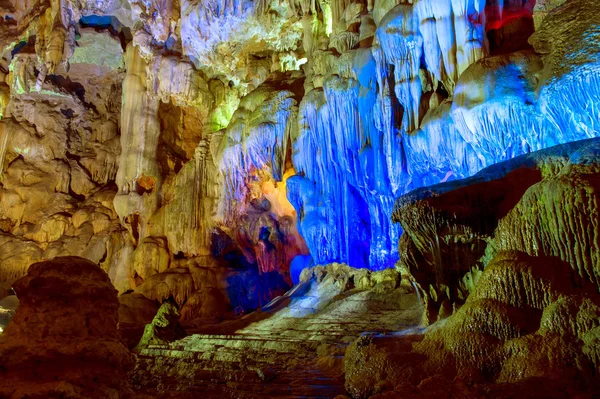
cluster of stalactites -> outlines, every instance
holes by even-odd
[[[53,74],[58,66],[62,64],[67,71],[69,67],[68,62],[75,49],[75,41],[76,25],[78,21],[77,15],[79,10],[75,9],[63,0],[53,0],[50,6],[38,20],[36,36],[35,48],[38,59],[40,72],[35,87],[35,91],[40,91],[47,74]]]
[[[12,7],[5,7],[2,14],[2,18],[6,17],[8,34],[3,35],[2,63],[5,69],[5,64],[10,64],[9,69],[18,73],[22,73],[19,65],[12,65],[24,61],[17,58],[21,55],[29,59],[28,52],[21,53],[22,46],[34,39],[35,43],[35,61],[27,60],[35,70],[35,78],[33,83],[24,84],[23,78],[18,84],[19,91],[6,93],[3,88],[4,104],[0,104],[0,114],[11,93],[16,95],[32,92],[41,92],[47,75],[64,75],[70,72],[70,61],[79,45],[77,41],[80,23],[84,17],[97,18],[105,18],[104,16],[119,14],[121,18],[128,16],[128,10],[124,8],[122,3],[128,0],[49,0],[45,1],[31,0],[12,1]],[[0,81],[4,81],[4,74],[0,73]],[[117,17],[110,17],[117,22]],[[9,76],[7,83],[11,84]]]
[[[376,57],[379,68],[389,70],[389,65],[393,66],[394,93],[405,111],[403,129],[409,133],[417,128],[428,107],[421,107],[421,99],[424,92],[436,90],[441,82],[446,92],[451,95],[460,75],[471,65],[488,54],[488,45],[485,33],[486,10],[484,0],[456,1],[441,2],[434,0],[421,0],[410,4],[401,4],[392,9],[379,21],[375,45],[381,47],[384,57]]]
[[[273,91],[263,86],[242,99],[227,128],[220,132],[216,133],[211,142],[213,157],[225,179],[225,190],[227,194],[222,207],[222,213],[225,219],[235,217],[235,204],[245,201],[247,188],[246,180],[254,171],[270,168],[275,179],[280,182],[284,172],[287,147],[296,119],[296,103],[291,92],[287,91]]]
[[[219,0],[215,1],[201,0],[198,2],[184,1],[182,3],[182,10],[193,8],[197,12],[198,24],[196,28],[199,29],[201,36],[207,39],[211,36],[211,27],[221,19],[229,17],[240,18],[248,13],[253,11],[254,4],[246,0]],[[184,14],[188,13],[184,10]]]
[[[375,91],[367,92],[355,81],[336,77],[326,82],[323,91],[313,90],[304,98],[299,111],[299,134],[294,144],[293,160],[296,170],[303,175],[288,180],[288,197],[301,217],[299,228],[316,263],[326,263],[343,259],[358,267],[370,267],[377,269],[392,265],[397,257],[393,242],[397,241],[400,231],[398,226],[391,223],[388,217],[393,201],[386,162],[386,158],[395,156],[388,148],[396,145],[395,136],[389,137],[379,134],[373,126]]]
[[[178,28],[177,23],[180,11],[177,2],[172,0],[155,0],[151,1],[133,0],[129,0],[132,12],[132,16],[134,20],[138,20],[143,22],[151,33],[156,42],[163,44],[173,35],[177,35]]]
[[[309,63],[307,91],[300,107],[299,130],[294,146],[294,167],[304,175],[288,180],[288,196],[300,217],[299,226],[316,263],[342,261],[373,268],[389,266],[396,243],[385,238],[398,237],[401,229],[385,226],[390,201],[412,189],[472,175],[486,166],[529,152],[557,144],[597,136],[598,128],[587,105],[597,103],[595,51],[581,40],[584,31],[591,36],[589,12],[579,15],[564,6],[556,17],[551,16],[529,42],[545,56],[526,50],[505,53],[500,42],[487,43],[487,34],[521,18],[531,18],[532,2],[450,1],[419,0],[410,2],[376,2],[371,12],[377,28],[373,44],[363,43],[357,49],[337,55],[330,51],[317,51]],[[346,230],[355,227],[355,238],[367,236],[369,259],[347,250]],[[570,73],[574,53],[586,73]],[[574,42],[568,47],[553,45],[551,53],[542,45],[566,40]],[[539,77],[549,70],[555,77],[544,82]],[[341,72],[348,63],[352,67],[349,76]],[[555,32],[571,31],[554,39]],[[590,10],[596,6],[582,0]],[[571,35],[575,27],[582,35]],[[336,115],[344,115],[341,124]]]

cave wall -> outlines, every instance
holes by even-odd
[[[191,314],[212,315],[202,303],[225,303],[228,310],[244,311],[261,305],[290,286],[302,267],[336,261],[373,269],[388,268],[398,261],[397,244],[403,229],[391,220],[395,199],[411,189],[470,176],[487,166],[537,149],[598,136],[598,89],[597,4],[591,0],[551,1],[318,1],[164,1],[112,0],[104,1],[12,0],[2,4],[0,83],[0,164],[0,288],[5,291],[34,262],[62,255],[80,255],[102,265],[121,294],[131,289],[152,299],[173,298]]]

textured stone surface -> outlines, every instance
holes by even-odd
[[[423,316],[430,322],[437,320],[441,307],[450,304],[461,305],[472,290],[482,271],[498,250],[519,250],[534,256],[555,256],[571,264],[579,278],[597,285],[596,271],[593,260],[599,254],[593,239],[598,234],[595,209],[598,163],[598,140],[593,139],[560,146],[516,158],[483,170],[471,178],[416,190],[397,200],[393,218],[401,223],[406,233],[400,240],[401,264],[409,279],[415,283],[427,303],[427,313]]]
[[[119,304],[116,291],[110,282],[108,275],[95,264],[86,259],[74,257],[61,257],[54,260],[37,263],[30,267],[27,275],[13,284],[20,301],[17,313],[0,338],[0,351],[1,355],[0,372],[4,382],[0,390],[0,396],[19,398],[32,397],[54,397],[65,396],[83,398],[125,397],[131,391],[126,377],[133,364],[134,359],[120,339],[117,330]]]
[[[281,398],[298,396],[315,397],[333,397],[344,392],[343,386],[342,357],[346,347],[360,334],[365,331],[385,333],[416,325],[419,321],[422,308],[415,293],[400,285],[398,272],[391,270],[375,272],[365,269],[357,270],[342,264],[333,264],[306,270],[303,275],[303,282],[285,295],[278,298],[260,310],[239,319],[215,324],[202,324],[194,329],[188,328],[188,333],[196,333],[180,340],[160,345],[150,345],[141,350],[134,377],[134,383],[141,392],[168,397],[220,397],[253,398],[264,397]]]
[[[598,372],[597,343],[600,303],[594,259],[599,251],[586,238],[598,235],[597,212],[593,211],[598,187],[598,139],[591,139],[537,152],[488,168],[471,178],[418,190],[398,200],[394,214],[407,231],[401,242],[403,275],[415,284],[426,305],[425,322],[434,322],[422,336],[393,340],[356,341],[346,356],[346,388],[357,397],[366,397],[377,392],[404,392],[408,386],[413,395],[434,396],[430,386],[421,387],[430,378],[441,378],[449,389],[462,389],[459,384],[468,383],[467,397],[478,397],[484,389],[493,397],[520,392],[527,396],[535,392],[542,397],[560,397],[586,391],[594,393],[600,389],[594,376]],[[463,235],[465,231],[478,232],[479,247]],[[442,242],[442,247],[427,246],[431,242]],[[448,259],[454,253],[454,262]]]
[[[384,397],[439,397],[442,391],[461,392],[462,397],[477,398],[485,394],[494,397],[509,395],[559,398],[582,392],[596,393],[600,389],[594,376],[598,368],[595,344],[589,344],[596,339],[599,320],[598,295],[594,289],[587,291],[578,285],[568,264],[555,258],[533,257],[517,252],[500,252],[487,266],[465,304],[446,320],[436,323],[426,330],[424,335],[412,335],[400,337],[362,337],[349,346],[344,359],[346,386],[352,397],[363,398],[379,393]]]

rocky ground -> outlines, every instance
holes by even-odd
[[[134,375],[134,385],[142,392],[165,398],[187,397],[272,398],[331,398],[339,394],[346,394],[342,364],[345,351],[349,344],[362,334],[392,334],[412,329],[420,323],[422,309],[415,291],[400,285],[399,275],[393,270],[372,274],[365,270],[353,270],[344,265],[335,264],[315,271],[317,276],[305,273],[303,282],[287,294],[256,313],[247,316],[239,321],[204,327],[192,335],[170,344],[149,346],[140,352]]]

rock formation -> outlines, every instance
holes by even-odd
[[[374,270],[391,266],[400,258],[395,247],[403,229],[389,220],[395,199],[414,188],[472,175],[488,165],[549,146],[598,135],[593,108],[596,101],[596,47],[588,45],[595,37],[597,4],[589,0],[521,2],[449,1],[304,2],[290,1],[177,2],[124,0],[89,2],[32,1],[1,6],[7,22],[0,33],[3,42],[0,148],[3,175],[0,225],[3,245],[1,281],[7,286],[25,272],[30,263],[60,255],[78,255],[103,264],[120,293],[137,287],[153,275],[177,267],[181,259],[215,269],[222,275],[237,272],[255,274],[268,286],[268,273],[276,272],[289,287],[289,267],[295,256],[311,256],[306,265],[340,261]],[[272,204],[259,218],[255,204],[266,199]],[[273,298],[267,293],[257,304]]]
[[[598,250],[593,237],[599,235],[596,207],[598,187],[599,139],[591,139],[559,146],[522,156],[490,167],[470,178],[417,190],[397,200],[394,216],[406,230],[400,244],[402,273],[418,290],[426,308],[424,323],[436,322],[421,336],[392,340],[364,337],[349,348],[345,360],[347,389],[355,398],[365,398],[376,393],[392,391],[403,397],[434,397],[439,394],[436,384],[459,391],[466,397],[478,397],[484,390],[494,397],[504,394],[528,395],[540,389],[539,383],[548,384],[537,393],[548,398],[580,392],[598,392],[598,337],[600,322],[600,299],[596,274]],[[440,380],[435,384],[429,383],[428,378]]]
[[[183,331],[179,325],[178,322],[180,315],[175,304],[168,302],[164,302],[151,322],[145,326],[143,335],[136,347],[133,349],[136,353],[146,348],[151,345],[155,345],[166,344],[177,339],[181,339],[184,335]]]
[[[20,302],[14,318],[0,337],[0,373],[4,382],[0,388],[0,396],[13,398],[62,397],[90,398],[125,397],[130,390],[127,374],[133,365],[133,357],[120,339],[117,329],[119,301],[107,274],[91,261],[76,257],[59,257],[52,260],[33,264],[25,277],[20,278],[13,285]]]
[[[597,263],[598,249],[594,238],[596,233],[595,194],[595,176],[597,172],[599,143],[596,138],[559,146],[522,156],[487,168],[470,178],[415,190],[397,201],[393,217],[401,223],[406,232],[400,240],[401,265],[407,276],[418,288],[427,304],[426,319],[430,322],[436,321],[439,312],[450,310],[455,306],[464,303],[491,259],[500,251],[521,251],[533,256],[552,256],[570,264],[578,279],[597,286]]]

